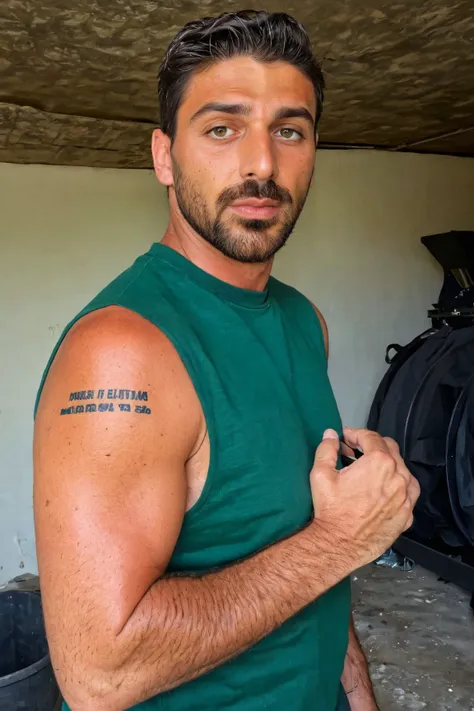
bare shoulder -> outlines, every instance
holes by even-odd
[[[40,401],[38,419],[73,407],[71,414],[88,414],[107,411],[105,405],[109,406],[110,411],[129,412],[143,413],[132,408],[146,405],[150,410],[153,394],[159,397],[160,411],[166,410],[169,416],[171,409],[188,411],[186,420],[191,429],[198,424],[201,417],[201,408],[192,383],[179,355],[170,340],[154,325],[136,313],[120,307],[113,306],[87,314],[74,325],[64,339],[49,372]]]
[[[323,334],[325,346],[326,354],[327,358],[329,354],[329,336],[327,324],[320,310],[315,306],[317,305],[313,304],[312,305],[317,315],[320,322]]]
[[[51,369],[52,380],[58,370],[72,368],[76,371],[76,377],[81,377],[80,368],[95,369],[106,363],[108,367],[115,367],[119,370],[145,369],[157,377],[164,373],[163,366],[168,366],[165,370],[177,371],[177,377],[186,372],[174,347],[166,336],[155,326],[137,313],[118,306],[112,306],[89,313],[80,319],[70,330],[62,343]]]

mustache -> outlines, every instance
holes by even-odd
[[[291,194],[287,189],[277,185],[272,179],[263,184],[255,180],[247,180],[242,185],[226,188],[219,196],[217,200],[217,206],[220,212],[230,204],[237,200],[248,198],[265,199],[270,199],[285,204],[293,204],[293,199]]]

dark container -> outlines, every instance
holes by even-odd
[[[59,698],[59,691],[51,665],[44,625],[40,594],[12,589],[0,593],[0,711],[53,711]]]

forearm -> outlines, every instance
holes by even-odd
[[[377,711],[377,707],[369,674],[368,664],[357,636],[352,618],[349,629],[349,641],[342,678],[342,683],[350,704],[351,711]]]
[[[200,577],[171,577],[160,579],[145,595],[116,639],[115,650],[104,665],[100,681],[95,687],[101,689],[100,708],[118,711],[193,679],[245,651],[311,602],[350,574],[357,565],[340,549],[330,535],[313,523],[307,528],[292,537],[272,546],[251,558],[226,569]]]

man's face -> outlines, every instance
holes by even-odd
[[[185,219],[199,235],[228,257],[243,262],[265,262],[283,246],[290,235],[306,200],[313,172],[315,151],[314,124],[316,101],[312,84],[298,69],[284,62],[261,63],[247,57],[240,57],[214,64],[191,79],[178,113],[176,136],[172,146],[173,186],[178,207]]]

